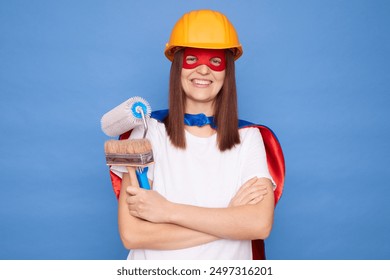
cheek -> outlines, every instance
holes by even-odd
[[[224,82],[225,76],[225,71],[221,71],[223,72],[218,72],[215,76],[214,74],[215,80],[215,81],[218,85],[221,88]]]
[[[181,80],[183,81],[188,78],[188,77],[192,71],[187,69],[182,68],[181,73]]]
[[[181,85],[185,93],[187,93],[188,85],[188,78],[186,74],[182,72],[186,72],[184,71],[182,71],[181,76]]]
[[[217,77],[215,78],[222,82],[224,81],[225,77],[225,71],[219,71],[221,72],[217,72],[215,76]]]

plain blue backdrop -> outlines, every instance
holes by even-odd
[[[274,229],[266,244],[268,259],[390,259],[390,202],[389,174],[390,154],[389,108],[390,102],[390,41],[389,37],[390,5],[388,1],[363,0],[293,1],[264,0],[140,1],[118,0],[6,1],[0,1],[0,173],[0,259],[125,259],[127,254],[118,237],[116,210],[117,202],[111,187],[102,144],[109,138],[100,130],[100,118],[106,112],[130,97],[139,95],[147,99],[154,110],[167,108],[167,90],[170,62],[162,55],[172,27],[182,14],[194,9],[207,8],[224,12],[237,28],[245,54],[236,62],[240,118],[267,125],[275,131],[284,149],[287,167],[285,191],[276,209]]]

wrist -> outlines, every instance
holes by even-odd
[[[167,213],[166,217],[167,221],[165,222],[170,223],[175,223],[175,222],[177,218],[177,208],[178,204],[168,201],[167,202]]]

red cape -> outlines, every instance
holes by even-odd
[[[240,128],[255,127],[259,129],[263,139],[265,147],[267,157],[267,161],[270,174],[275,182],[277,187],[274,191],[275,202],[275,206],[276,206],[282,194],[284,186],[285,172],[285,164],[283,152],[280,144],[275,134],[267,126],[253,124],[245,121],[240,121]],[[262,260],[266,259],[265,252],[264,240],[252,240],[252,251],[254,260]],[[110,175],[113,188],[115,194],[118,200],[121,186],[121,178],[116,175],[110,171]],[[121,135],[119,139],[127,139],[130,135],[131,131],[129,131]]]

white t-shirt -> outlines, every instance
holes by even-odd
[[[216,135],[205,138],[195,136],[186,131],[186,150],[176,148],[171,144],[166,132],[164,124],[150,118],[148,133],[146,137],[151,141],[155,163],[149,167],[148,178],[153,180],[153,189],[170,201],[178,203],[187,204],[203,207],[227,207],[231,199],[246,181],[256,176],[272,179],[268,170],[264,145],[260,132],[257,128],[245,128],[239,130],[241,143],[230,150],[221,153],[217,146]],[[251,240],[220,240],[189,248],[177,250],[131,250],[127,259],[244,259],[252,259]],[[132,133],[131,138],[141,138],[143,134],[143,127],[137,127]],[[112,170],[121,177],[121,172],[126,172],[125,168],[113,167]]]

